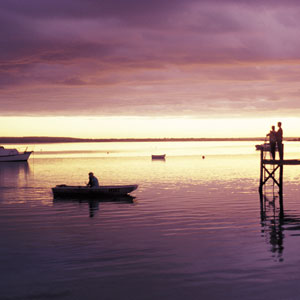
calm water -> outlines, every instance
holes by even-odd
[[[300,291],[300,166],[284,166],[284,215],[279,219],[279,199],[270,182],[265,191],[266,200],[261,203],[258,192],[259,168],[259,155],[252,142],[199,142],[167,143],[114,143],[48,144],[36,145],[34,154],[27,163],[0,163],[0,299],[196,299],[299,299]],[[102,184],[139,184],[138,190],[133,193],[134,201],[97,202],[86,199],[54,200],[50,188],[61,183],[82,185],[88,182],[88,171],[93,171]],[[285,143],[286,158],[300,158],[300,143]],[[151,161],[150,154],[164,154],[168,155],[165,161]]]

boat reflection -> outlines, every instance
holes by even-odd
[[[262,229],[261,231],[265,237],[267,243],[271,246],[270,250],[274,259],[277,261],[282,262],[284,259],[283,255],[284,247],[284,240],[286,237],[288,231],[300,231],[300,216],[290,211],[284,211],[283,206],[283,196],[279,194],[274,193],[274,191],[268,195],[265,193],[260,193],[261,215],[261,225]]]
[[[23,184],[23,180],[27,182],[27,178],[30,173],[30,168],[28,163],[27,161],[25,162],[0,162],[0,186],[2,187],[11,186],[11,185],[15,186],[19,186]]]
[[[98,198],[76,197],[59,197],[57,196],[53,197],[53,202],[56,206],[56,204],[61,204],[69,202],[88,204],[89,210],[89,217],[94,217],[95,213],[99,210],[100,203],[108,202],[119,203],[128,203],[126,204],[134,203],[136,202],[135,197],[128,195],[121,195],[119,196],[102,196]]]

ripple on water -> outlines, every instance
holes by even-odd
[[[7,175],[1,169],[0,206],[0,261],[2,270],[6,275],[0,283],[0,288],[6,297],[28,299],[34,295],[50,295],[58,299],[74,299],[84,295],[84,291],[89,290],[92,295],[110,295],[113,300],[125,295],[132,299],[140,299],[141,295],[137,288],[144,291],[145,299],[164,298],[171,299],[221,299],[225,291],[227,299],[261,299],[262,295],[280,300],[282,287],[293,287],[286,290],[286,299],[296,299],[298,285],[295,279],[299,277],[299,252],[300,208],[298,183],[286,181],[284,189],[284,215],[280,215],[278,196],[275,201],[265,201],[262,206],[257,191],[258,175],[257,156],[229,156],[208,158],[204,161],[191,157],[170,157],[163,163],[153,163],[147,158],[88,158],[76,157],[72,159],[58,158],[38,158],[34,164],[34,173],[27,168],[9,167]],[[61,183],[83,184],[87,171],[92,169],[101,179],[101,184],[118,183],[138,183],[140,188],[132,194],[136,197],[132,202],[107,202],[83,200],[61,201],[54,200],[51,193],[51,187]],[[48,292],[51,285],[58,294]],[[244,165],[241,169],[236,170],[236,165]],[[15,282],[20,283],[16,289]]]

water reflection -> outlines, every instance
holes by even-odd
[[[283,261],[283,252],[284,248],[283,243],[284,238],[283,229],[282,224],[283,226],[283,212],[280,208],[276,207],[276,198],[279,198],[274,194],[272,194],[271,197],[261,193],[260,195],[261,205],[261,219],[262,233],[264,233],[266,240],[271,246],[270,251],[276,256],[274,257],[280,261]]]
[[[30,168],[28,162],[0,162],[0,202],[6,201],[7,203],[13,201],[18,198],[24,199],[27,193],[28,182],[30,182],[29,176],[30,174]],[[25,187],[25,189],[22,188]]]
[[[266,242],[271,246],[270,250],[275,260],[281,262],[284,260],[283,254],[284,248],[284,240],[287,236],[283,232],[290,231],[300,231],[300,216],[294,212],[283,210],[283,195],[275,193],[273,188],[272,193],[260,193],[261,215],[261,220],[262,232],[266,238]],[[300,235],[300,234],[293,234],[293,236]]]
[[[0,185],[1,187],[12,186],[18,186],[22,185],[25,180],[26,183],[28,179],[28,175],[30,174],[30,168],[28,162],[1,162],[0,165]]]
[[[93,198],[79,197],[55,197],[53,198],[53,202],[55,205],[64,204],[69,202],[74,203],[84,204],[87,203],[89,208],[89,217],[94,217],[96,213],[99,209],[100,203],[108,202],[119,203],[134,203],[135,201],[135,197],[128,195],[124,195],[120,196],[111,196],[113,197],[105,196],[97,199]]]

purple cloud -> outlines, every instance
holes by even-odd
[[[125,115],[129,113],[134,115],[183,114],[200,116],[236,113],[242,114],[268,111],[276,100],[276,108],[289,114],[300,108],[297,98],[299,75],[299,16],[300,7],[297,1],[232,1],[204,0],[175,1],[157,0],[150,1],[134,0],[107,0],[103,1],[89,0],[51,0],[46,1],[30,0],[21,2],[16,0],[5,0],[0,3],[1,46],[0,51],[0,105],[3,114],[60,114]]]

